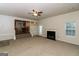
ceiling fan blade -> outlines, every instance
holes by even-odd
[[[33,11],[32,9],[33,13],[39,13],[33,9]]]
[[[38,16],[41,16],[40,12],[39,14],[38,12]]]
[[[34,8],[32,11],[35,12]]]
[[[34,14],[30,12],[29,12],[28,14]]]
[[[37,12],[40,13],[44,13],[42,12]]]

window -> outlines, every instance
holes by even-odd
[[[67,22],[66,25],[66,35],[69,36],[75,36],[75,31],[76,29],[75,28],[76,26],[74,22]]]

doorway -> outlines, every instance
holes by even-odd
[[[30,21],[25,21],[19,20],[15,20],[15,30],[16,38],[20,38],[27,37],[27,35],[30,36]]]

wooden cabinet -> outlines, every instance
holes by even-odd
[[[16,34],[21,34],[28,33],[30,30],[30,23],[31,22],[27,21],[15,20],[15,30]]]

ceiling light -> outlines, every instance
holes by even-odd
[[[38,16],[37,13],[32,14],[35,16]]]

